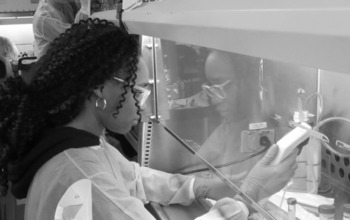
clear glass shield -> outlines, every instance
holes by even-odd
[[[303,122],[308,124],[314,130],[294,146],[301,148],[297,160],[298,167],[293,177],[285,187],[268,197],[261,206],[277,218],[288,219],[288,198],[295,198],[298,202],[296,216],[302,220],[307,216],[318,216],[318,206],[324,204],[333,204],[336,200],[332,190],[342,188],[344,193],[349,191],[349,174],[346,168],[349,166],[349,142],[344,135],[350,125],[346,119],[341,119],[339,123],[331,121],[328,123],[325,119],[338,115],[346,117],[349,111],[344,102],[349,76],[345,74],[331,80],[323,70],[265,59],[198,46],[158,39],[153,39],[154,44],[143,45],[144,50],[149,50],[146,56],[156,69],[151,71],[156,74],[157,86],[156,94],[151,100],[153,112],[157,107],[158,120],[153,125],[148,161],[148,166],[170,172],[217,179],[217,175],[205,162],[238,187],[243,183],[250,171],[265,154],[271,145],[277,143],[290,132]],[[334,110],[336,103],[342,103],[340,109]],[[331,99],[335,93],[343,95]],[[155,48],[154,53],[149,51]],[[262,188],[261,193],[266,189]]]

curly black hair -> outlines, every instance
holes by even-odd
[[[85,100],[91,97],[93,90],[114,76],[124,79],[126,83],[124,87],[123,97],[117,107],[116,112],[122,107],[127,90],[131,88],[135,101],[136,95],[134,88],[136,77],[137,65],[139,61],[139,44],[136,38],[117,27],[112,23],[105,20],[95,19],[89,19],[75,24],[52,43],[46,55],[41,58],[30,72],[33,76],[30,82],[26,82],[20,77],[9,77],[0,87],[0,102],[2,106],[0,110],[0,194],[5,195],[8,189],[8,164],[20,162],[23,158],[39,140],[41,133],[47,129],[65,125],[77,116],[81,111]],[[136,104],[140,117],[140,107],[136,100]]]

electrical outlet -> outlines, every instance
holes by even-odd
[[[264,147],[269,147],[273,144],[275,143],[275,133],[274,129],[260,129],[256,130],[243,130],[241,133],[241,152],[244,153],[251,153],[256,152],[260,150]]]

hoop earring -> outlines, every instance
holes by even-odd
[[[104,110],[106,107],[107,103],[106,99],[102,98],[98,98],[96,101],[95,105],[96,107],[97,108],[101,110]],[[101,102],[102,100],[103,106],[102,107],[100,106]]]

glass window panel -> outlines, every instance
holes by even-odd
[[[275,143],[294,128],[295,124],[304,121],[314,127],[324,120],[334,116],[348,117],[350,111],[345,102],[350,78],[348,74],[332,73],[319,69],[223,51],[219,51],[208,48],[159,39],[154,39],[156,51],[151,57],[151,51],[147,52],[150,62],[156,66],[157,90],[157,106],[160,117],[159,124],[154,122],[149,162],[150,167],[170,172],[201,176],[211,178],[215,177],[205,164],[181,144],[164,129],[163,124],[172,131],[202,157],[215,167],[228,179],[239,186],[252,168],[263,156],[270,145]],[[344,154],[340,155],[329,150],[319,141],[312,139],[303,147],[297,159],[298,165],[295,175],[286,189],[271,197],[263,207],[276,215],[286,215],[287,209],[286,199],[283,204],[281,198],[295,197],[308,213],[317,215],[317,205],[334,202],[341,207],[343,203],[349,202],[349,156],[347,132],[350,126],[347,120],[341,122],[332,122],[323,125],[319,130],[330,139],[329,147]],[[336,209],[336,216],[341,216],[342,209]],[[306,195],[313,195],[311,205]],[[297,212],[297,216],[302,214]]]

